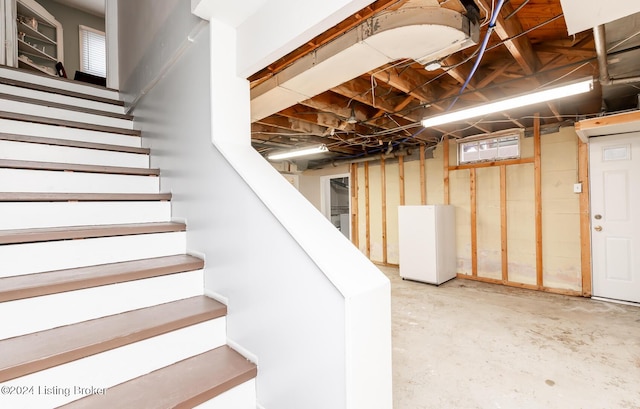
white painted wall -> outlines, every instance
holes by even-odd
[[[249,83],[236,75],[236,29],[215,20],[194,39],[192,46],[184,51],[173,68],[141,99],[134,112],[138,128],[143,130],[144,144],[152,149],[152,166],[162,169],[162,190],[173,192],[173,218],[186,219],[188,226],[187,249],[206,255],[205,290],[228,302],[228,337],[231,344],[240,347],[255,358],[258,364],[257,394],[258,404],[267,409],[332,408],[391,408],[391,358],[390,293],[388,280],[250,146],[249,101]],[[118,7],[121,28],[120,45],[131,55],[151,49],[171,59],[171,45],[178,48],[197,22],[184,14],[189,11],[189,0],[173,1],[145,19],[154,36],[124,41],[141,8],[160,5],[151,0],[134,2],[120,1]],[[136,62],[124,78],[125,92],[135,97],[137,91],[146,89],[154,68]],[[143,60],[154,61],[159,57],[147,53]],[[157,23],[164,18],[170,18],[171,24]]]
[[[148,0],[134,1],[127,1],[119,0],[117,6],[118,24],[119,80],[121,95],[130,104],[152,82],[160,75],[165,64],[172,58],[174,53],[187,38],[189,33],[200,19],[190,13],[189,7],[185,7],[185,0],[174,0],[152,1]]]

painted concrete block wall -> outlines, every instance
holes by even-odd
[[[506,167],[507,221],[508,274],[511,281],[529,284],[536,284],[535,222],[534,164],[523,164]]]
[[[579,182],[578,169],[578,147],[575,133],[572,128],[563,128],[558,134],[542,136],[541,157],[542,181],[542,221],[543,243],[543,269],[545,285],[556,288],[571,289],[581,289],[580,252],[580,238],[578,233],[580,228],[579,205],[579,195],[573,192],[573,184]]]
[[[573,184],[578,182],[577,159],[578,139],[572,127],[568,127],[541,137],[543,264],[544,286],[552,288],[579,291],[581,287],[580,233],[579,226],[579,195],[572,192]],[[506,199],[508,278],[510,282],[536,285],[535,195],[534,180],[534,164],[528,163],[506,166]],[[500,167],[476,168],[477,232],[477,245],[478,277],[502,280],[500,190]],[[371,244],[370,260],[382,263],[382,195],[380,162],[369,162],[369,201],[370,225],[366,224],[366,206],[364,164],[358,164],[358,195],[359,249],[366,254],[366,236],[368,227]],[[456,207],[456,245],[458,273],[472,275],[471,252],[470,170],[452,170],[449,175],[450,203]],[[396,160],[386,160],[387,231],[387,264],[397,264],[397,207],[399,203],[399,168]],[[425,159],[426,204],[444,204],[444,189],[443,150],[440,144],[435,148],[432,159]],[[404,163],[406,204],[420,204],[420,163],[416,160]],[[521,143],[521,158],[530,158],[534,156],[533,138],[522,138]],[[449,163],[454,166],[457,162],[456,144],[454,140],[450,145]]]
[[[410,161],[404,163],[405,169],[404,173],[405,181],[405,205],[421,205],[421,193],[419,188],[415,189],[416,186],[420,187],[420,165],[419,161]]]
[[[471,203],[470,198],[470,177],[469,170],[456,170],[449,173],[449,181],[450,203],[455,207],[456,230],[457,266],[459,274],[471,274],[472,270],[471,263],[471,230],[470,207]]]
[[[426,184],[426,204],[445,204],[444,191],[444,185],[443,181],[444,177],[444,169],[443,167],[444,161],[442,145],[438,145],[433,151],[433,158],[431,159],[425,160]]]
[[[382,215],[382,194],[381,173],[381,169],[380,165],[371,163],[369,166],[369,176],[370,180],[369,187],[369,202],[370,224],[369,228],[370,232],[370,259],[376,262],[383,262]]]
[[[399,167],[397,160],[392,161],[387,161],[385,168],[387,189],[386,194],[386,218],[387,226],[386,228],[387,264],[399,264],[398,235],[398,207],[400,204],[400,190]]]
[[[497,166],[490,168],[481,168],[476,170],[477,206],[477,251],[478,255],[477,264],[477,272],[478,276],[487,278],[500,279],[502,275],[501,232],[500,185],[500,170]]]

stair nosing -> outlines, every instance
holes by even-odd
[[[172,199],[172,193],[75,193],[21,192],[0,192],[0,202],[89,202],[112,201],[168,201]]]
[[[66,171],[88,173],[110,174],[142,176],[158,176],[160,173],[159,169],[124,167],[97,165],[90,165],[66,163],[48,162],[13,160],[0,159],[0,168],[5,168],[27,170],[52,171]]]
[[[117,152],[150,155],[150,148],[142,148],[119,145],[106,144],[82,141],[63,139],[14,134],[4,133],[0,133],[0,140],[8,141],[58,146],[70,147],[88,149]]]
[[[0,93],[0,99],[23,103],[31,104],[46,107],[66,110],[81,113],[124,120],[133,120],[133,116],[128,114],[122,114],[90,108],[86,108],[78,106],[43,100],[29,97],[25,97],[17,95],[2,93]]]
[[[172,222],[155,222],[151,223],[114,224],[104,225],[78,226],[68,226],[49,228],[19,229],[7,230],[0,230],[0,245],[21,244],[54,241],[96,238],[132,235],[177,232],[181,232],[186,230],[186,226],[184,223]]]
[[[214,398],[231,389],[257,377],[257,366],[243,357],[227,345],[219,347],[185,359],[109,388],[109,395],[105,396],[90,395],[59,407],[68,409],[79,408],[111,408],[116,402],[109,400],[108,396],[114,396],[116,400],[121,397],[128,400],[118,403],[142,409],[162,409],[168,407],[176,409],[183,409],[192,408]],[[156,403],[144,395],[134,392],[147,390],[156,397],[161,396],[162,400]],[[160,395],[162,391],[166,392],[165,396]],[[181,385],[179,381],[183,381],[186,385]],[[231,373],[223,373],[224,370]]]
[[[86,99],[97,102],[124,107],[124,102],[120,100],[103,97],[94,96],[94,95],[47,86],[38,84],[34,84],[19,80],[2,77],[0,75],[0,83],[7,85],[30,89],[38,91],[78,98],[82,99]],[[98,89],[104,89],[108,91],[119,92],[118,90],[102,87],[98,87]],[[73,82],[75,84],[92,87],[92,84],[87,84],[83,83]],[[2,67],[5,68],[12,68],[10,67]]]
[[[6,302],[60,293],[137,280],[150,278],[202,269],[204,265],[204,260],[188,255],[174,255],[91,266],[0,278],[0,302]]]
[[[98,125],[94,125],[86,123],[43,117],[39,116],[0,111],[0,119],[13,120],[46,125],[59,126],[85,130],[125,135],[139,137],[142,133],[138,130],[134,130],[116,127]]]
[[[2,340],[0,344],[3,350],[13,350],[12,354],[4,356],[4,362],[0,370],[0,383],[26,375],[70,362],[183,328],[225,316],[227,311],[226,306],[206,296],[196,296],[189,298],[102,317],[64,326]],[[27,348],[20,358],[19,348]],[[181,307],[192,311],[178,312]],[[103,329],[105,334],[99,334]],[[174,316],[168,316],[173,312]],[[117,329],[117,333],[112,333]]]

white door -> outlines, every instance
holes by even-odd
[[[640,303],[640,132],[628,134],[597,137],[589,139],[590,161],[591,217],[593,296]]]

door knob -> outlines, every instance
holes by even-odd
[[[594,229],[595,230],[599,232],[602,231],[602,227],[600,226],[595,226]]]
[[[599,214],[596,214],[594,217],[595,219],[599,220],[603,217]]]

